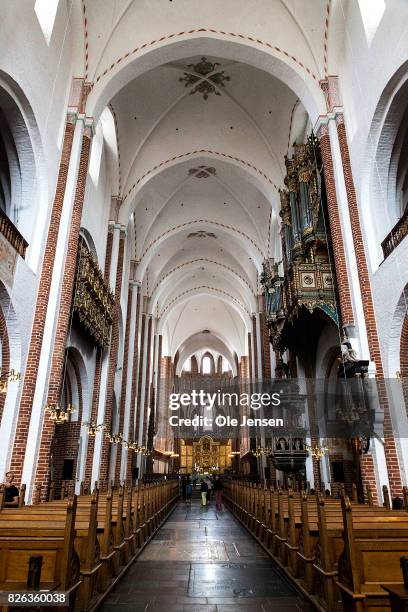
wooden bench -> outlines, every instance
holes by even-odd
[[[38,517],[32,514],[24,508],[16,509],[4,509],[0,514],[0,590],[7,591],[27,590],[28,567],[30,558],[35,555],[42,555],[42,564],[40,588],[65,593],[67,599],[73,607],[77,591],[81,584],[80,573],[80,559],[74,548],[77,501],[75,497],[66,504],[63,513],[54,515],[49,514]]]
[[[400,557],[407,554],[408,548],[408,514],[403,511],[389,511],[388,515],[375,513],[370,516],[361,517],[356,515],[348,499],[344,497],[342,504],[344,531],[344,550],[339,560],[338,583],[344,608],[348,612],[361,612],[367,610],[389,610],[389,596],[380,586],[389,584],[402,583],[400,564]]]

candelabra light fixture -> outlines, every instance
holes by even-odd
[[[68,421],[71,414],[75,412],[76,408],[70,404],[65,408],[61,407],[58,403],[54,404],[47,404],[45,407],[45,411],[49,413],[51,421],[52,419],[57,424],[62,424]]]
[[[328,452],[328,448],[326,447],[314,446],[306,445],[306,449],[309,453],[314,459],[319,460]]]
[[[5,379],[6,380],[0,380],[0,393],[6,393],[8,389],[8,383],[13,382],[21,380],[21,373],[17,372],[13,369],[6,374]],[[0,366],[0,379],[2,376],[2,369]]]
[[[84,427],[86,427],[88,435],[91,437],[95,437],[97,433],[101,431],[106,428],[105,424],[101,423],[102,424],[98,424],[93,420],[90,421],[83,424]]]
[[[124,442],[122,433],[107,433],[106,436],[108,439],[110,443],[117,445],[117,444],[121,444]]]
[[[132,450],[137,452],[139,447],[137,443],[133,441],[129,442],[130,441],[123,441],[124,446],[129,450]]]

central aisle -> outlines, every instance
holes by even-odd
[[[269,612],[296,612],[313,610],[277,572],[274,564],[262,549],[239,524],[228,510],[216,513],[214,501],[203,509],[197,498],[190,503],[180,502],[170,518],[149,544],[105,602],[102,608],[103,612],[180,612],[185,611],[196,612],[235,612]]]

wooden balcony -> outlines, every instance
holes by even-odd
[[[402,241],[406,237],[408,233],[408,208],[406,208],[402,216],[398,221],[394,227],[389,233],[381,244],[383,250],[384,258],[385,260],[392,252]]]
[[[26,251],[28,244],[4,211],[0,207],[0,232],[7,240],[24,260]]]

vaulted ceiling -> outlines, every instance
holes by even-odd
[[[261,0],[256,19],[241,0],[197,2],[190,0],[163,1],[160,12],[151,2],[106,1],[103,6],[89,0],[84,4],[87,22],[88,50],[87,64],[88,78],[94,82],[93,103],[98,108],[96,94],[99,86],[114,118],[118,150],[118,193],[123,199],[119,216],[123,222],[133,219],[135,238],[135,258],[139,261],[138,273],[152,313],[159,318],[159,330],[163,335],[163,353],[173,355],[182,349],[184,359],[189,351],[215,347],[228,360],[247,353],[247,332],[251,330],[251,314],[257,311],[257,299],[262,261],[267,257],[280,257],[278,188],[282,187],[285,170],[284,159],[294,141],[303,140],[311,125],[303,101],[299,99],[299,86],[288,82],[277,70],[272,75],[267,62],[263,68],[246,62],[243,49],[227,50],[223,42],[204,39],[188,40],[188,53],[176,40],[151,64],[141,56],[137,65],[129,64],[112,85],[107,80],[140,49],[143,37],[146,48],[167,37],[176,38],[200,23],[205,31],[210,23],[217,24],[222,39],[222,24],[229,24],[229,34],[236,15],[235,32],[257,35],[256,44],[269,41],[305,74],[304,79],[318,78],[324,70],[324,35],[326,2],[317,0],[306,11],[299,0],[268,2]],[[266,15],[264,23],[258,23],[260,14]]]

